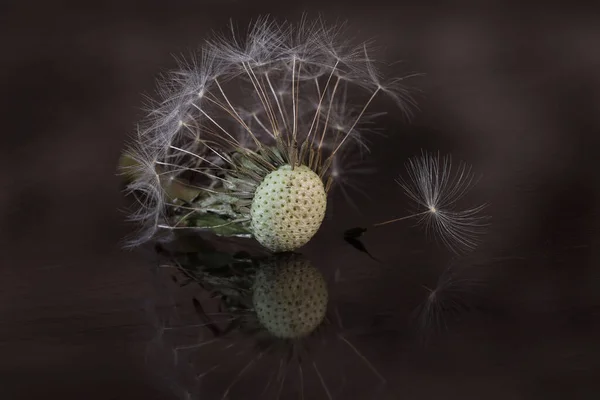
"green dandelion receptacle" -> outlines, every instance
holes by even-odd
[[[325,216],[327,198],[323,182],[315,172],[305,166],[293,167],[286,165],[267,175],[256,190],[251,207],[251,222],[252,230],[257,241],[270,250],[275,252],[292,251],[306,244],[318,230]]]

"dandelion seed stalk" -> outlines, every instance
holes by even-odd
[[[424,211],[424,212],[406,216],[393,219],[384,221],[379,223],[372,224],[371,227],[376,227],[385,225],[410,219],[420,216],[421,216],[430,212],[436,212],[432,210],[426,210],[428,211]]]

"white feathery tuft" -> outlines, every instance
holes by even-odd
[[[411,158],[406,164],[408,178],[401,178],[397,181],[404,190],[406,194],[416,205],[415,215],[418,219],[418,224],[424,225],[427,231],[432,233],[442,241],[448,248],[457,253],[474,249],[479,242],[479,235],[483,233],[488,225],[488,217],[480,214],[488,205],[484,204],[465,209],[458,209],[458,203],[471,189],[475,184],[477,180],[472,172],[472,168],[463,162],[453,172],[451,156],[440,157],[439,153],[435,155],[423,152],[422,156]]]
[[[165,196],[163,192],[163,187],[161,183],[161,178],[156,168],[156,163],[159,158],[158,150],[149,146],[136,146],[131,146],[125,154],[133,161],[132,165],[125,168],[120,172],[135,177],[126,187],[126,193],[132,195],[135,199],[136,203],[132,211],[128,216],[128,220],[139,224],[140,228],[136,235],[127,240],[125,244],[126,247],[135,247],[149,240],[154,236],[163,217],[163,212],[165,208]]]

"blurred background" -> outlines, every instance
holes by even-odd
[[[147,362],[148,342],[157,336],[149,310],[156,296],[150,269],[154,260],[144,251],[122,251],[121,240],[132,229],[123,222],[125,202],[116,168],[120,152],[142,116],[143,94],[153,95],[156,75],[175,66],[174,56],[196,48],[212,29],[225,29],[231,18],[241,27],[264,13],[297,22],[303,12],[332,21],[347,20],[350,32],[359,40],[375,39],[378,59],[390,63],[391,75],[422,72],[412,83],[420,108],[409,124],[393,113],[378,121],[388,137],[373,136],[369,162],[376,172],[355,181],[369,196],[354,193],[354,208],[337,191],[324,227],[303,252],[320,266],[337,266],[381,278],[366,286],[358,278],[344,289],[353,303],[387,305],[386,329],[377,329],[377,339],[361,338],[360,343],[392,385],[386,393],[356,392],[355,398],[452,399],[597,399],[600,394],[600,175],[596,162],[600,140],[600,15],[593,8],[482,2],[476,7],[409,2],[182,0],[137,2],[125,0],[86,3],[58,1],[3,2],[0,8],[0,77],[3,120],[0,165],[0,399],[177,399],[188,390],[171,383],[169,371]],[[470,163],[482,178],[469,200],[488,203],[493,223],[481,246],[470,256],[458,259],[426,239],[421,231],[399,223],[383,227],[363,238],[367,248],[385,263],[382,267],[343,242],[343,230],[403,215],[407,203],[395,181],[407,157],[420,154],[421,149],[438,150]],[[469,281],[484,281],[484,287],[470,300],[474,311],[460,318],[429,346],[417,345],[407,321],[443,272],[449,264],[463,266]],[[457,292],[461,302],[470,297]],[[361,379],[366,370],[349,379]],[[306,398],[327,398],[321,393]]]

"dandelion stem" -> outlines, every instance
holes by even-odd
[[[382,226],[383,225],[409,219],[426,214],[432,212],[431,210],[428,210],[423,212],[411,215],[398,218],[378,223],[372,225],[372,227]]]
[[[171,145],[168,146],[173,149],[184,153],[194,157],[201,160],[202,161],[214,166],[220,168],[219,166],[213,163],[209,160],[197,154],[178,147]]]
[[[280,114],[282,118],[282,121],[284,125],[285,129],[289,129],[286,116],[284,114],[282,106],[276,93],[273,86],[268,73],[265,73],[265,76],[274,98]]]
[[[215,338],[217,339],[213,339],[197,344],[184,346],[176,347],[175,350],[176,352],[182,350],[197,349],[205,346],[220,340],[219,338]]]
[[[361,119],[364,113],[374,98],[380,90],[382,88],[378,87],[371,96],[362,109],[355,121],[346,134],[344,138],[343,138],[335,149],[328,158],[332,159],[337,152],[345,142]]]
[[[240,146],[240,143],[226,130],[220,125],[209,115],[203,110],[199,107],[192,103],[192,105],[196,108],[208,119],[233,141],[232,143],[237,146]]]
[[[243,218],[232,220],[228,222],[222,224],[211,226],[206,227],[202,226],[177,226],[186,218],[198,210],[194,210],[181,218],[179,222],[172,226],[161,224],[158,225],[158,228],[166,229],[170,230],[181,229],[213,229],[222,227],[241,222],[246,222],[250,220],[249,218]]]
[[[295,96],[295,107],[296,109],[295,111],[296,119],[299,115],[299,103],[300,81],[300,70],[302,66],[303,65],[299,63],[297,77],[295,85],[296,85]],[[297,140],[297,121],[295,121],[296,129],[294,129],[293,142],[295,143]],[[294,84],[293,81],[292,84]]]
[[[341,340],[352,349],[355,353],[368,367],[382,382],[382,383],[386,383],[387,381],[363,354],[359,352],[357,348],[341,334],[338,334],[339,339]]]
[[[299,370],[300,388],[300,396],[301,400],[304,400],[304,376],[301,363],[298,366]]]
[[[203,378],[210,373],[220,367],[220,364],[217,364],[215,365],[209,369],[201,373],[196,376],[196,379],[201,379]]]
[[[278,380],[280,380],[280,383],[277,395],[277,400],[279,400],[281,396],[287,376],[287,372],[289,368],[290,364],[288,360],[285,365],[285,368],[283,368],[283,364],[284,363],[280,362],[278,377]]]
[[[242,63],[242,67],[243,66],[258,96],[269,119],[274,132],[279,132],[272,107],[271,107],[267,96],[264,89],[248,63]]]
[[[323,129],[322,134],[318,148],[321,149],[323,144],[324,139],[329,122],[331,112],[333,103],[336,93],[340,81],[339,76],[334,86],[329,103],[327,115],[325,120]]]
[[[209,173],[203,170],[195,168],[185,167],[180,167],[182,166],[176,164],[158,161],[157,160],[156,164],[166,166],[176,167],[178,168],[172,171],[166,171],[158,175],[163,175],[171,173],[176,172],[190,171],[205,175],[206,176],[210,178],[220,180],[224,182],[229,182],[225,179]]]
[[[277,139],[276,138],[275,134],[268,129],[258,117],[254,114],[253,117],[254,120],[258,123],[260,127],[264,130],[271,136],[275,139]]]
[[[323,388],[325,391],[329,400],[333,400],[333,398],[321,374],[315,362],[313,360],[312,364],[315,371]]]
[[[257,143],[259,143],[257,139],[252,132],[248,126],[243,120],[233,106],[218,81],[216,77],[214,80],[216,85],[227,103],[232,112],[234,113],[236,118],[235,118],[249,133]]]
[[[297,122],[296,106],[295,87],[295,76],[296,62],[296,58],[294,57],[292,61],[292,99],[293,105],[292,103],[293,113],[293,127],[292,134],[294,139],[296,138]]]
[[[339,60],[338,60],[332,68],[332,70],[327,80],[324,88],[322,94],[317,79],[315,79],[317,90],[319,97],[319,102],[308,133],[306,139],[307,142],[313,131],[313,127],[316,131],[315,123],[319,115],[324,97],[330,82],[333,75],[336,70]],[[314,143],[314,139],[311,143]],[[339,77],[338,80],[339,83]]]
[[[222,400],[223,400],[227,398],[230,391],[233,387],[250,367],[263,356],[264,352],[261,352],[258,356],[254,358],[249,362],[246,365],[238,374],[227,388],[222,397]]]

